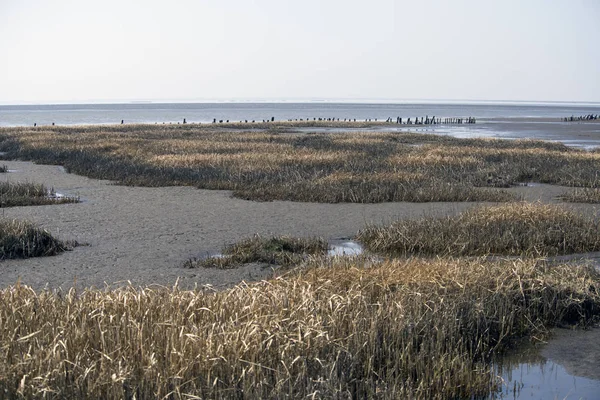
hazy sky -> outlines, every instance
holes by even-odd
[[[0,104],[65,102],[156,100],[299,99],[429,99],[565,101],[600,101],[600,0],[429,1],[425,0],[311,0],[295,1],[273,0],[139,0],[0,0]]]

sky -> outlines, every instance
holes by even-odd
[[[300,100],[468,100],[600,102],[600,0],[370,0],[304,0],[300,1],[270,0],[0,0],[0,104],[155,101]]]

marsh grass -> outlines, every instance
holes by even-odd
[[[4,165],[0,166],[0,173],[7,173],[9,170],[7,165]]]
[[[560,197],[564,201],[576,203],[591,203],[596,204],[600,203],[600,188],[576,188]]]
[[[600,221],[584,216],[560,206],[524,202],[474,208],[455,216],[434,218],[428,217],[415,220],[400,220],[388,226],[371,226],[359,232],[356,238],[370,251],[381,253],[399,255],[437,255],[468,256],[491,255],[533,256],[561,255],[596,251],[600,250]]]
[[[222,256],[216,257],[210,257],[203,259],[192,259],[187,261],[184,266],[190,268],[202,267],[209,268],[219,268],[224,269],[235,268],[250,263],[263,263],[285,267],[298,264],[304,260],[309,256],[322,255],[326,254],[328,246],[327,242],[320,238],[300,238],[285,236],[276,236],[268,238],[264,238],[258,235],[257,235],[234,244],[227,246],[223,249]]]
[[[32,160],[43,163],[64,165],[68,171],[94,178],[111,180],[121,184],[149,186],[192,185],[200,188],[232,190],[235,196],[253,200],[286,200],[320,202],[461,201],[501,201],[514,200],[515,196],[503,189],[519,183],[532,181],[578,187],[600,187],[600,181],[597,176],[600,153],[573,149],[558,143],[526,140],[509,141],[482,139],[462,139],[425,134],[368,132],[309,134],[289,133],[302,123],[270,124],[266,130],[251,124],[211,125],[141,125],[23,128],[0,128],[0,149],[9,158]]]
[[[600,278],[592,267],[568,265],[550,266],[538,260],[493,261],[454,259],[388,261],[364,266],[360,260],[337,258],[295,271],[277,279],[249,284],[214,293],[163,288],[38,292],[24,286],[11,286],[0,291],[0,393],[7,398],[339,398],[411,398],[434,399],[485,397],[498,384],[490,363],[518,338],[543,337],[547,328],[560,324],[589,325],[600,313]]]
[[[57,197],[53,189],[47,189],[43,184],[24,183],[0,182],[0,208],[5,207],[26,206],[45,205],[56,204],[77,203],[80,199],[73,197]]]
[[[49,232],[38,228],[29,222],[16,220],[0,219],[0,259],[26,258],[56,255],[77,245],[77,242],[64,242],[54,238]]]

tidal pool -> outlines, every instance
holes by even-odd
[[[328,256],[355,256],[360,255],[364,251],[362,246],[357,242],[349,240],[335,240],[329,242]]]
[[[506,357],[497,368],[502,380],[501,390],[490,395],[489,399],[546,399],[569,400],[573,399],[594,400],[600,399],[600,327],[588,330],[576,330],[556,329],[548,343],[540,346],[528,346]]]

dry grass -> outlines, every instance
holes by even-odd
[[[4,207],[27,206],[73,203],[79,202],[79,198],[69,197],[57,197],[53,189],[47,189],[43,184],[27,183],[22,183],[0,182],[0,208]]]
[[[579,187],[599,187],[598,170],[600,153],[573,149],[557,143],[537,141],[512,141],[473,139],[462,139],[424,134],[367,132],[357,133],[297,134],[290,130],[301,123],[280,124],[269,123],[261,130],[247,130],[257,124],[203,125],[141,125],[25,128],[0,128],[0,151],[6,152],[6,157],[63,165],[71,172],[95,178],[108,179],[122,184],[147,186],[192,185],[200,188],[233,190],[236,197],[257,200],[284,200],[322,202],[457,201],[508,201],[515,197],[502,189],[521,182],[533,181]]]
[[[570,192],[565,194],[560,198],[564,201],[576,203],[591,203],[596,204],[600,203],[600,188],[576,188]]]
[[[28,222],[14,220],[0,219],[0,259],[25,258],[55,255],[69,249],[77,243],[73,242],[63,242],[54,238],[51,234],[44,230],[38,228],[34,225]]]
[[[600,277],[592,268],[570,265],[549,266],[540,261],[422,260],[395,261],[364,265],[358,260],[335,259],[328,264],[295,271],[284,278],[236,287],[215,293],[162,288],[149,289],[91,290],[64,293],[40,292],[19,285],[0,290],[0,393],[6,398],[340,398],[408,398],[439,399],[484,397],[496,384],[490,362],[516,338],[543,335],[548,327],[560,324],[590,324],[600,313]]]
[[[311,255],[325,255],[329,246],[325,240],[318,238],[297,238],[285,236],[280,236],[265,238],[256,235],[253,237],[225,247],[221,256],[202,259],[192,259],[187,261],[184,266],[188,268],[204,267],[207,268],[218,268],[225,269],[238,267],[244,264],[251,263],[262,263],[286,267],[298,264]]]
[[[457,256],[490,255],[541,256],[600,251],[600,223],[596,220],[590,219],[559,206],[536,203],[512,203],[498,206],[481,207],[469,210],[457,216],[436,218],[424,218],[417,220],[401,220],[384,227],[373,226],[360,231],[357,238],[371,251],[399,255],[452,255]]]

